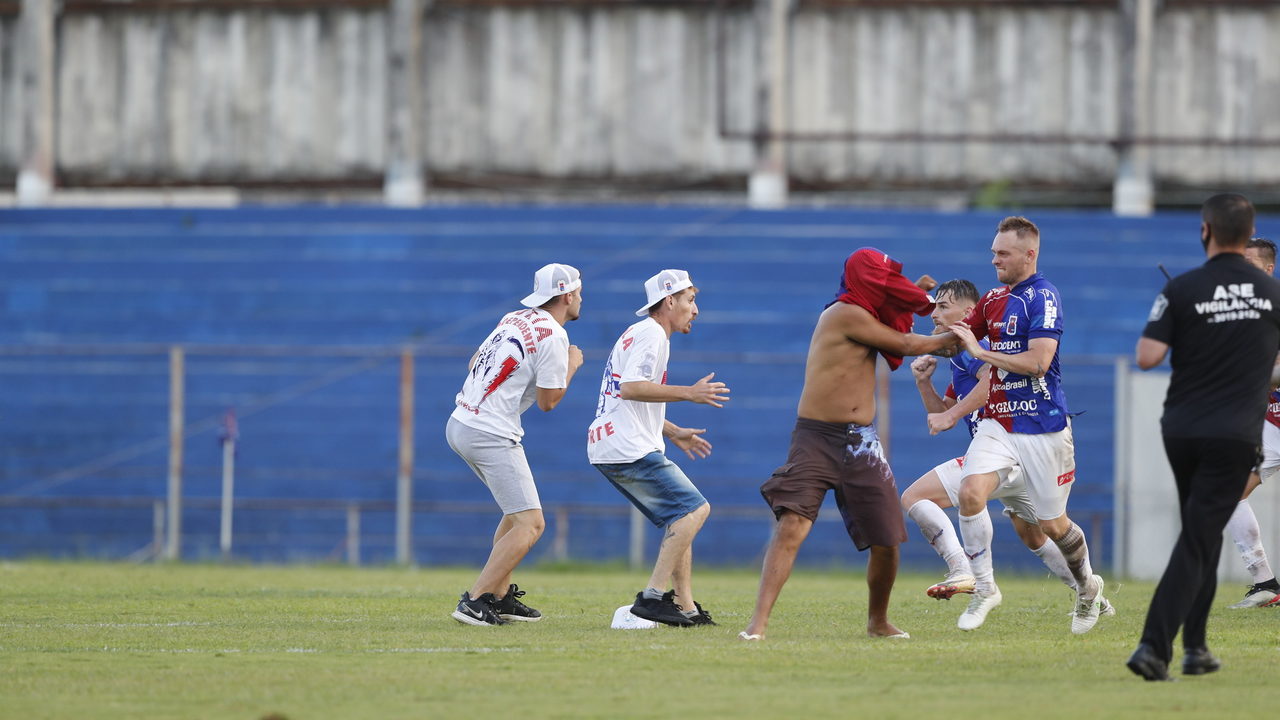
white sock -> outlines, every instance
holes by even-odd
[[[908,510],[908,514],[919,527],[922,534],[948,566],[948,575],[964,572],[971,573],[968,560],[953,525],[943,510],[932,500],[919,500]]]
[[[988,511],[984,508],[979,514],[971,516],[960,515],[960,529],[963,540],[963,546],[976,580],[976,588],[979,593],[988,594],[994,592],[995,586],[991,550],[993,535],[993,529]]]
[[[1046,567],[1066,585],[1073,590],[1078,588],[1066,561],[1057,545],[1047,538],[1041,547],[1032,551],[1040,557]]]
[[[1067,532],[1060,538],[1055,543],[1063,556],[1080,592],[1086,592],[1092,576],[1092,572],[1085,535],[1080,527],[1073,522]]]
[[[1254,585],[1274,578],[1274,574],[1270,567],[1262,542],[1259,524],[1248,500],[1240,501],[1228,522],[1226,528],[1239,551],[1246,567],[1252,578]]]

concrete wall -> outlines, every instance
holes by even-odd
[[[331,6],[311,9],[204,8],[133,11],[80,9],[59,18],[57,143],[60,170],[69,177],[100,181],[153,180],[220,182],[315,180],[381,176],[386,154],[388,11],[384,8]],[[443,4],[424,14],[422,51],[424,163],[435,173],[695,180],[748,174],[753,156],[749,141],[722,139],[718,122],[716,18],[712,5],[478,6]],[[1026,133],[1113,136],[1119,133],[1122,19],[1114,6],[917,7],[821,7],[802,4],[792,18],[789,111],[796,132]],[[1165,136],[1280,137],[1280,44],[1280,6],[1182,5],[1163,10],[1156,22],[1153,125],[1145,132]],[[826,143],[793,144],[789,163],[793,177],[817,183],[969,183],[1000,180],[1107,184],[1115,171],[1115,153],[1106,145]],[[1152,155],[1157,180],[1199,184],[1280,182],[1280,150],[1162,147]],[[757,128],[758,34],[751,8],[737,5],[725,11],[727,65],[724,116],[728,128],[744,132]],[[0,167],[13,168],[19,155],[12,50],[16,18],[0,18]]]

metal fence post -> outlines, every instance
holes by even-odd
[[[631,506],[630,511],[629,567],[634,570],[642,569],[645,564],[644,539],[645,533],[645,518],[638,508]]]
[[[360,542],[360,507],[358,503],[350,503],[347,507],[346,555],[348,564],[352,566],[359,566],[361,553]]]
[[[413,495],[412,480],[414,457],[414,355],[411,348],[405,347],[401,353],[400,392],[399,462],[397,482],[396,529],[396,562],[406,566],[412,563],[412,511]]]
[[[234,501],[234,476],[235,454],[238,431],[234,410],[229,410],[225,417],[222,438],[222,491],[220,537],[220,546],[221,556],[224,561],[230,560],[232,548],[232,524]]]
[[[552,556],[556,561],[563,562],[568,561],[569,517],[569,511],[562,506],[554,509],[555,532],[552,547]]]
[[[181,523],[183,482],[182,478],[184,431],[185,367],[184,349],[180,346],[172,346],[169,353],[170,363],[170,402],[169,425],[170,433],[168,475],[168,515],[167,538],[164,555],[166,559],[173,560],[179,559],[181,554]]]
[[[160,558],[163,551],[165,540],[165,521],[166,505],[163,500],[155,499],[152,504],[153,510],[153,537],[150,555],[150,559],[154,560]]]

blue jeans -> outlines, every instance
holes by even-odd
[[[634,462],[617,464],[593,464],[596,468],[656,526],[660,528],[676,521],[705,504],[706,500],[680,468],[659,452],[653,452]]]

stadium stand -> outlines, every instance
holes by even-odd
[[[549,529],[532,557],[603,560],[625,557],[629,529],[619,498],[586,462],[583,432],[592,414],[605,353],[642,303],[641,281],[663,267],[687,268],[700,288],[701,313],[690,336],[673,338],[672,382],[687,383],[713,370],[734,389],[729,407],[673,406],[668,415],[683,425],[708,428],[715,451],[709,460],[682,463],[712,502],[713,513],[696,546],[700,563],[756,564],[771,526],[757,487],[784,458],[815,314],[833,295],[844,256],[861,246],[877,246],[905,263],[907,274],[970,278],[983,290],[996,284],[987,249],[1001,214],[815,209],[764,213],[726,207],[469,207],[415,209],[301,207],[222,210],[13,210],[0,212],[1,285],[0,380],[7,390],[0,427],[6,446],[0,478],[0,555],[127,557],[152,538],[152,499],[164,497],[168,424],[168,346],[187,346],[185,557],[217,555],[218,419],[231,407],[239,413],[236,556],[257,561],[342,558],[346,502],[361,502],[362,559],[380,563],[392,558],[400,349],[410,343],[416,354],[415,500],[455,506],[415,515],[414,556],[418,564],[479,563],[486,553],[494,514],[486,492],[444,443],[443,428],[468,357],[499,316],[526,293],[533,270],[547,261],[568,262],[584,271],[584,316],[568,329],[587,359],[560,410],[525,415],[528,454],[548,510]],[[1042,270],[1063,292],[1065,307],[1064,376],[1075,423],[1079,472],[1071,512],[1090,534],[1095,555],[1108,565],[1111,531],[1115,362],[1130,355],[1152,298],[1163,283],[1157,262],[1177,273],[1199,262],[1195,215],[1171,212],[1147,219],[1120,219],[1098,212],[1026,212],[1044,232]],[[900,488],[967,444],[962,429],[931,439],[907,368],[890,377],[889,447]],[[860,566],[831,507],[801,555],[803,564]],[[1039,563],[997,519],[997,564],[1035,569]],[[913,534],[903,553],[908,565],[937,568],[929,547]],[[309,509],[284,509],[274,498],[311,502]],[[63,503],[70,498],[96,498],[97,507]]]

